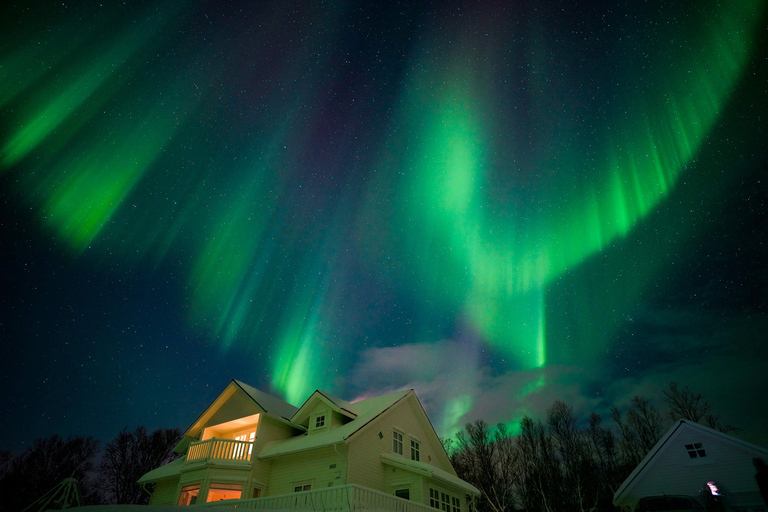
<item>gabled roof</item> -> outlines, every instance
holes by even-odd
[[[700,432],[707,435],[717,437],[726,442],[750,451],[754,451],[764,456],[768,456],[768,450],[757,446],[719,431],[715,430],[691,421],[681,419],[676,422],[662,437],[624,481],[614,495],[613,503],[617,504],[651,468],[653,460],[659,453],[663,451],[671,444],[670,441],[674,439],[679,433],[686,429]]]
[[[273,396],[263,392],[238,380],[234,379],[233,382],[237,385],[247,394],[252,398],[254,402],[266,412],[275,416],[290,420],[295,415],[298,410],[296,407]]]
[[[220,407],[236,393],[240,393],[249,399],[259,412],[271,415],[300,430],[305,430],[301,426],[291,423],[290,418],[297,412],[297,408],[279,399],[250,386],[240,381],[233,379],[211,403],[195,420],[185,431],[181,441],[173,448],[176,453],[184,453],[192,440],[200,435],[204,424],[213,416]]]
[[[303,424],[308,418],[318,401],[326,404],[334,411],[350,419],[354,419],[358,416],[352,410],[352,405],[348,402],[326,392],[317,389],[305,402],[298,410],[291,419],[295,424]]]
[[[353,420],[334,429],[309,435],[305,434],[285,440],[275,441],[266,445],[259,455],[260,458],[269,458],[290,453],[294,453],[312,449],[344,443],[368,424],[406,397],[413,394],[413,390],[404,390],[352,403],[345,403],[345,408],[356,417]]]

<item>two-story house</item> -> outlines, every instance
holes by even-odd
[[[299,409],[239,381],[233,380],[187,430],[175,450],[185,456],[142,476],[140,483],[157,482],[150,504],[184,505],[225,500],[250,500],[238,503],[238,508],[280,509],[301,508],[352,510],[371,507],[371,501],[377,510],[406,510],[403,499],[445,512],[468,512],[468,501],[480,493],[474,486],[458,478],[439,439],[413,390],[400,391],[351,403],[320,391],[315,391]]]

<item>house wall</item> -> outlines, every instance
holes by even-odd
[[[205,422],[204,427],[220,424],[247,416],[263,412],[253,403],[252,399],[243,392],[238,390],[222,404],[220,408]]]
[[[266,495],[278,495],[294,492],[294,485],[310,483],[312,491],[320,489],[344,484],[346,475],[345,461],[346,457],[346,449],[345,445],[339,445],[335,451],[333,447],[327,447],[291,454],[283,455],[272,460],[271,475]]]
[[[403,434],[403,458],[411,459],[410,442],[413,438],[419,443],[420,453],[419,458],[421,462],[429,463],[451,474],[455,473],[440,443],[420,405],[413,394],[398,403],[361,430],[350,441],[350,448],[348,483],[361,485],[390,494],[399,486],[407,483],[412,486],[411,500],[429,505],[428,482],[412,472],[384,465],[379,457],[383,453],[393,453],[393,430]],[[463,491],[441,488],[462,499],[466,511],[466,502]],[[379,431],[383,435],[379,439]]]
[[[424,492],[424,478],[414,473],[414,472],[388,466],[385,466],[384,475],[384,485],[385,492],[392,494],[398,489],[409,488],[410,500],[420,503],[424,502],[423,498]]]
[[[716,482],[721,491],[726,493],[725,501],[729,506],[763,505],[754,476],[755,470],[751,459],[762,455],[725,438],[695,429],[683,427],[672,436],[652,460],[651,465],[632,488],[622,504],[627,504],[633,507],[641,497],[666,494],[689,495],[702,502],[701,491],[708,480]],[[706,457],[690,458],[684,444],[701,443],[706,451]]]
[[[150,500],[150,505],[176,505],[178,501],[178,494],[177,492],[179,477],[175,477],[159,479]]]
[[[294,433],[293,429],[284,423],[274,418],[267,415],[262,415],[254,445],[253,455],[260,454],[265,445],[271,442],[290,438]],[[253,485],[261,488],[264,496],[269,486],[270,476],[272,469],[272,459],[262,460],[255,456],[253,457],[252,480]]]

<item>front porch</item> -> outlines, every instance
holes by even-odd
[[[226,500],[193,505],[196,507],[203,507],[207,508],[216,507],[277,511],[348,512],[435,512],[435,510],[425,505],[397,497],[354,484],[350,484],[318,490],[306,491],[288,494],[251,499],[239,500]]]

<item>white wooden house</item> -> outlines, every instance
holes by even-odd
[[[734,437],[687,420],[680,420],[672,426],[621,485],[615,494],[613,504],[624,510],[635,511],[641,498],[652,496],[689,496],[697,500],[701,505],[705,504],[707,483],[712,483],[723,496],[719,498],[724,503],[725,509],[734,512],[765,512],[768,508],[761,497],[755,477],[756,471],[753,458],[768,462],[768,451]]]
[[[468,500],[480,493],[474,486],[458,478],[430,422],[413,390],[400,391],[351,403],[317,390],[299,409],[234,379],[187,430],[175,450],[185,456],[142,476],[140,483],[157,483],[150,504],[186,505],[204,503],[232,504],[242,508],[274,509],[397,510],[404,512],[437,509],[447,512],[468,512]]]

